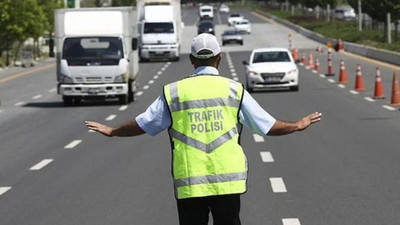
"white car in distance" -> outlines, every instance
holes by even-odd
[[[214,8],[212,6],[208,5],[203,5],[199,7],[199,16],[202,20],[204,18],[208,18],[212,19],[214,16]]]
[[[219,9],[219,12],[222,13],[229,13],[230,9],[229,8],[226,4],[222,4]]]
[[[241,14],[235,13],[231,14],[228,18],[228,25],[231,26],[238,22],[243,20],[244,18]]]
[[[234,23],[233,27],[237,30],[243,33],[245,33],[250,34],[251,32],[251,25],[247,19],[242,19],[244,20],[239,21],[235,23]]]
[[[288,49],[284,48],[259,48],[253,50],[250,56],[249,62],[243,60],[243,63],[246,67],[245,71],[246,75],[246,87],[249,92],[252,92],[256,90],[287,90],[298,91],[299,87],[299,76],[298,78],[299,71]]]

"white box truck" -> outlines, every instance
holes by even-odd
[[[180,45],[182,30],[184,26],[181,20],[181,7],[180,0],[137,0],[138,18],[138,25],[140,36],[139,53],[141,61],[147,61],[153,59],[170,59],[178,61],[180,54]]]
[[[121,104],[126,104],[134,100],[134,92],[136,91],[139,69],[137,45],[136,10],[132,7],[111,7],[109,8],[95,8],[63,9],[55,10],[55,38],[57,53],[57,66],[58,92],[62,97],[65,105],[70,105],[74,103],[79,103],[82,99],[91,98],[118,98]]]

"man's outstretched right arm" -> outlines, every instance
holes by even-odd
[[[92,130],[100,133],[106,136],[111,137],[116,136],[121,137],[125,137],[136,136],[146,133],[140,127],[137,123],[135,119],[132,119],[117,127],[113,127],[102,124],[92,121],[85,121],[85,124],[89,130]]]

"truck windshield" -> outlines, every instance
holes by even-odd
[[[122,42],[121,38],[117,37],[75,37],[73,38],[66,38],[64,42],[62,58],[67,60],[69,65],[89,65],[92,63],[96,63],[96,65],[119,65],[119,59],[123,58],[123,51]]]
[[[174,23],[168,22],[164,23],[145,23],[144,28],[144,32],[145,34],[152,33],[174,33],[174,29],[173,24]]]

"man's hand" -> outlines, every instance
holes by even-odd
[[[312,124],[318,122],[322,119],[322,113],[316,112],[315,112],[303,118],[296,123],[297,125],[297,130],[300,131],[301,131],[307,128]]]
[[[104,125],[93,121],[85,121],[85,123],[88,129],[91,130],[98,132],[108,137],[112,137],[112,132],[114,128],[109,126]]]

